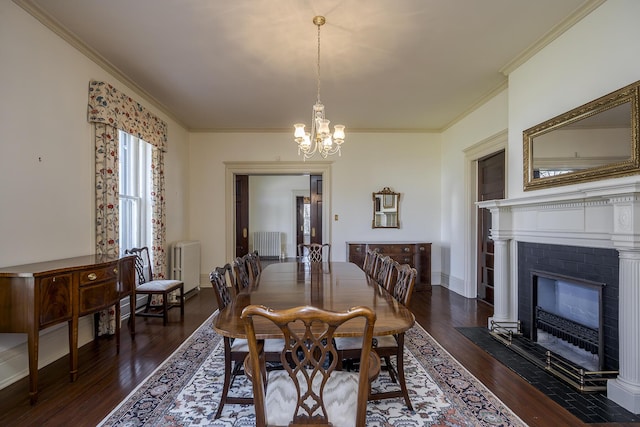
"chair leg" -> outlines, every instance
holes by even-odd
[[[228,337],[224,337],[224,347],[225,351],[224,360],[224,380],[222,394],[220,400],[219,405],[214,418],[217,419],[220,417],[225,403],[226,402],[231,380],[231,370],[230,341]]]
[[[396,357],[397,361],[397,370],[399,382],[406,405],[409,410],[413,410],[411,402],[408,394],[408,390],[406,384],[404,370],[404,333],[402,333],[397,336],[398,344],[398,352]]]
[[[147,299],[146,304],[144,310],[144,312],[148,312],[150,310],[151,306],[152,295],[151,294],[147,294]]]
[[[184,286],[180,286],[180,307],[181,319],[184,319]]]
[[[163,295],[163,326],[166,326],[168,323],[168,300],[169,294],[170,293],[166,292]]]
[[[396,375],[395,374],[395,370],[392,364],[391,365],[391,360],[390,356],[384,356],[385,364],[391,380],[392,382],[397,383]]]

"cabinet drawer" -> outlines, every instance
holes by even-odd
[[[407,255],[399,254],[390,254],[389,257],[394,260],[400,263],[401,264],[409,264],[413,267],[415,267],[415,265],[414,258],[412,254],[405,254]]]
[[[384,254],[413,254],[415,249],[414,245],[387,244],[378,245],[380,244],[370,245],[370,248],[375,251]]]
[[[117,278],[117,267],[114,265],[110,265],[110,266],[82,271],[80,273],[80,286],[91,285],[104,280],[111,280]]]
[[[72,313],[72,274],[64,274],[60,275],[42,277],[39,282],[39,300],[40,304],[39,319],[40,327],[50,325],[71,319]]]
[[[365,256],[366,252],[366,245],[359,245],[361,244],[356,245],[350,244],[349,247],[349,255],[364,256]]]
[[[79,289],[79,314],[81,315],[91,313],[102,308],[109,307],[119,300],[119,297],[116,280],[104,282],[92,286],[88,285]]]

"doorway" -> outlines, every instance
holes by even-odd
[[[490,237],[491,219],[491,214],[488,209],[480,208],[477,214],[478,233],[477,268],[477,298],[493,306],[494,300],[494,246],[493,241]],[[477,200],[481,201],[505,198],[505,150],[478,159],[478,191]]]
[[[317,204],[321,214],[317,219],[321,222],[315,230],[324,242],[331,242],[331,224],[329,220],[331,193],[331,162],[225,162],[225,211],[225,238],[226,258],[235,258],[236,240],[235,184],[237,175],[320,175],[322,183],[322,203]],[[293,219],[289,229],[293,230]],[[248,235],[251,236],[251,230],[248,230]]]
[[[311,230],[310,221],[310,197],[306,196],[296,196],[296,245],[305,244],[310,244],[310,228]]]

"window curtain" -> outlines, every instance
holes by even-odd
[[[94,125],[96,209],[96,254],[119,256],[119,211],[118,130],[122,130],[152,144],[152,174],[153,188],[150,197],[152,205],[152,253],[154,278],[165,279],[166,261],[165,243],[166,239],[165,221],[164,176],[164,155],[167,143],[167,124],[154,115],[133,99],[106,82],[89,81],[88,121]],[[100,313],[98,335],[115,333],[115,307]]]

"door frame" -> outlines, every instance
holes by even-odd
[[[508,193],[508,149],[507,145],[508,141],[508,130],[503,130],[465,149],[465,191],[467,199],[467,209],[465,209],[465,236],[469,236],[465,242],[464,255],[466,262],[465,271],[464,296],[468,298],[476,298],[477,294],[477,267],[478,250],[477,246],[478,236],[477,205],[476,207],[478,186],[477,177],[477,166],[478,160],[498,151],[505,150],[505,197]]]
[[[323,208],[322,212],[323,234],[323,241],[331,242],[331,223],[330,219],[331,205],[331,166],[334,161],[320,162],[262,162],[258,161],[252,162],[243,162],[225,161],[225,216],[225,245],[226,259],[232,259],[235,252],[235,229],[234,225],[235,217],[234,188],[236,174],[257,175],[297,175],[314,174],[323,176]]]

